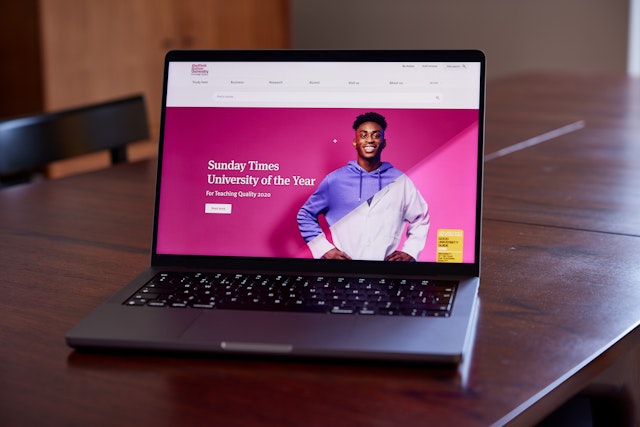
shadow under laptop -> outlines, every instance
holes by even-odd
[[[385,371],[396,376],[404,371],[413,376],[427,376],[435,380],[449,381],[458,379],[457,383],[461,386],[460,371],[464,363],[410,362],[397,362],[341,358],[313,357],[297,357],[272,355],[208,353],[195,352],[127,349],[94,349],[87,348],[72,350],[67,359],[68,369],[91,369],[109,371],[143,371],[151,369],[155,371],[157,367],[166,367],[169,360],[173,366],[182,365],[192,371],[200,367],[208,369],[237,369],[243,372],[249,370],[271,371],[286,370],[287,372],[323,369],[351,372],[356,369],[362,372],[373,371],[381,373]]]
[[[481,299],[478,297],[472,318],[463,358],[460,363],[418,362],[317,357],[299,357],[245,353],[214,353],[128,349],[85,348],[72,350],[67,357],[67,366],[70,371],[84,373],[112,378],[117,377],[132,387],[145,386],[145,381],[161,381],[172,389],[181,390],[187,384],[198,383],[203,387],[213,384],[243,393],[238,384],[254,383],[263,385],[266,390],[286,380],[292,385],[305,384],[306,389],[330,394],[335,387],[374,389],[416,397],[426,398],[445,394],[449,397],[455,395],[471,397],[475,394],[468,385],[472,364]]]
[[[417,381],[420,389],[430,382],[451,384],[453,390],[465,394],[469,358],[459,364],[445,363],[392,362],[386,361],[327,358],[288,357],[273,355],[191,353],[150,350],[126,350],[85,349],[71,351],[67,359],[68,370],[110,374],[122,374],[128,377],[151,374],[179,381],[184,378],[197,379],[213,375],[228,378],[239,378],[250,377],[256,380],[282,378],[296,379],[308,381],[312,379],[319,384],[324,383],[330,384],[337,378],[356,383],[376,382],[382,384],[410,385]]]
[[[162,410],[170,422],[185,423],[185,413],[194,418],[206,416],[213,422],[233,419],[236,425],[264,424],[286,425],[297,419],[304,420],[307,426],[332,424],[359,425],[368,423],[373,419],[386,419],[392,410],[394,418],[421,419],[433,415],[434,409],[447,417],[461,410],[460,400],[475,399],[476,391],[467,384],[472,365],[476,325],[474,320],[468,347],[461,363],[429,363],[258,355],[194,353],[142,350],[72,350],[67,357],[67,369],[75,377],[85,378],[86,392],[112,401],[112,406],[120,405],[123,394],[139,403],[140,416]],[[263,416],[275,418],[264,423]],[[474,419],[477,414],[468,414]]]
[[[168,420],[189,424],[183,417],[198,417],[207,415],[213,423],[232,418],[236,425],[250,425],[263,421],[261,417],[283,417],[283,420],[273,419],[262,425],[291,425],[291,420],[314,419],[304,425],[316,425],[322,419],[334,425],[336,413],[351,417],[345,425],[361,425],[364,420],[387,418],[389,409],[399,416],[409,416],[402,411],[422,412],[435,402],[442,401],[443,411],[457,411],[450,397],[473,398],[473,393],[462,386],[458,365],[424,365],[341,360],[299,359],[256,356],[181,354],[138,351],[73,351],[68,355],[67,366],[74,377],[83,379],[86,392],[99,398],[104,397],[106,407],[121,405],[122,395],[137,402],[141,414],[163,411]]]

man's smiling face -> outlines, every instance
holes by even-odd
[[[353,144],[357,152],[358,158],[358,163],[364,168],[368,170],[368,168],[363,165],[362,162],[369,164],[375,168],[379,167],[381,153],[387,143],[384,137],[384,131],[380,125],[374,122],[364,122],[356,129]]]

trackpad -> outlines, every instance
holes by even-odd
[[[248,311],[215,310],[208,312],[204,312],[181,336],[181,341],[197,343],[203,346],[232,351],[254,351],[261,352],[268,348],[274,352],[289,352],[298,347],[302,348],[317,347],[347,347],[351,339],[356,320],[354,316],[295,313]]]

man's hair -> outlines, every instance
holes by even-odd
[[[369,112],[361,114],[357,117],[353,124],[353,130],[357,130],[359,126],[363,123],[368,122],[372,122],[376,123],[381,126],[383,130],[386,130],[387,124],[386,120],[383,116],[378,113],[374,112]]]

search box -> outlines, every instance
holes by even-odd
[[[330,107],[356,107],[411,106],[432,105],[442,102],[442,95],[438,93],[421,91],[385,92],[343,91],[292,91],[288,92],[278,91],[221,91],[213,93],[213,100],[216,105],[233,106],[289,106],[294,107],[307,106]]]

